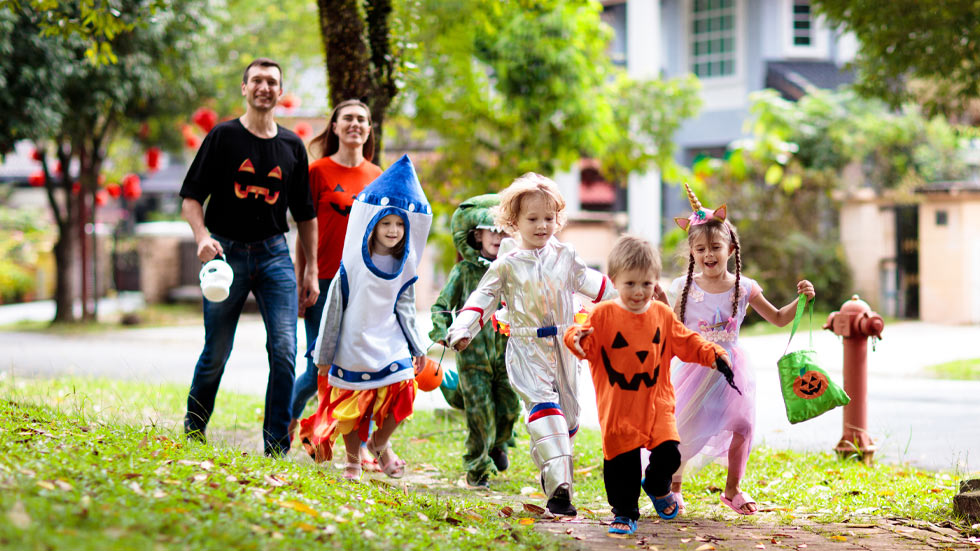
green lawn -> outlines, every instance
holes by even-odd
[[[471,492],[460,487],[464,430],[461,415],[420,411],[395,434],[394,448],[410,465],[414,482],[406,486],[375,475],[358,484],[343,481],[334,465],[317,466],[297,452],[282,460],[265,459],[257,450],[262,398],[221,392],[209,431],[216,445],[186,444],[177,430],[186,395],[186,385],[154,385],[79,378],[48,380],[13,379],[0,376],[0,549],[320,549],[544,549],[558,546],[553,537],[534,530],[532,516],[521,509],[522,502],[544,505],[522,427],[509,471],[491,480],[493,494]],[[754,451],[743,488],[754,495],[764,513],[733,522],[786,522],[803,516],[820,522],[860,522],[870,516],[901,517],[948,525],[959,475],[948,472],[934,473],[901,466],[842,461],[831,454],[804,454],[763,448]],[[584,516],[609,517],[602,482],[602,459],[597,431],[582,430],[576,438],[576,503]],[[717,503],[726,471],[713,464],[686,479],[685,496],[690,515],[731,520],[731,512]],[[969,523],[953,519],[953,526],[969,533]],[[652,515],[651,504],[641,502],[643,514]]]
[[[957,380],[980,380],[980,358],[963,360],[957,360],[927,367],[927,371],[938,378]]]

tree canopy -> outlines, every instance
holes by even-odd
[[[980,97],[980,10],[974,0],[945,0],[941,2],[924,2],[916,0],[813,0],[816,11],[842,30],[853,32],[861,44],[855,62],[859,76],[856,86],[863,94],[883,98],[894,108],[916,96],[915,87],[908,86],[910,80],[920,79],[928,82],[930,90],[925,104],[930,113],[961,109],[963,101]]]

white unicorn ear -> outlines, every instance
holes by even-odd
[[[675,217],[674,220],[677,225],[683,230],[687,232],[691,223],[689,219],[687,218]]]
[[[725,220],[727,216],[727,205],[724,204],[713,211],[713,217],[721,221]]]

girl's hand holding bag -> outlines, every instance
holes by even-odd
[[[813,306],[810,300],[810,349],[785,353],[777,362],[782,392],[789,421],[795,424],[818,416],[836,407],[848,404],[850,399],[841,387],[831,381],[826,372],[816,365],[812,336],[812,316]],[[786,351],[797,329],[808,301],[804,295],[800,294],[796,313]]]

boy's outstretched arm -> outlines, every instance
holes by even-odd
[[[476,335],[493,314],[497,307],[502,286],[502,279],[497,270],[497,263],[493,263],[481,280],[476,290],[471,293],[464,305],[457,313],[456,317],[448,331],[448,341],[450,346],[457,350],[461,350],[465,348],[474,335]]]

